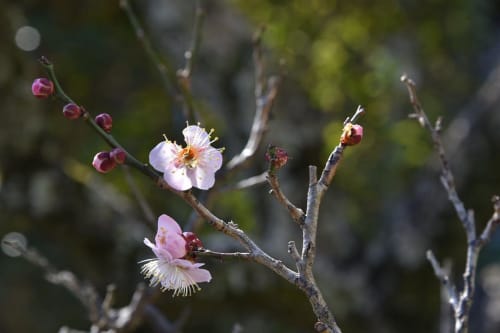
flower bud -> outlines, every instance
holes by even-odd
[[[92,164],[95,169],[99,172],[102,173],[106,173],[110,171],[116,167],[116,162],[115,160],[110,158],[110,153],[108,152],[98,152],[94,157]]]
[[[183,232],[183,234],[182,235],[186,242],[186,250],[188,254],[188,257],[194,251],[203,248],[203,245],[200,239],[192,232]]]
[[[265,157],[268,162],[270,162],[270,165],[272,169],[278,169],[282,167],[286,164],[288,160],[288,156],[287,152],[283,149],[282,148],[270,145],[267,150]]]
[[[63,109],[63,114],[66,118],[71,119],[77,119],[81,116],[82,112],[81,108],[77,105],[73,103],[68,103],[70,104],[66,104]]]
[[[362,126],[357,124],[347,123],[344,127],[340,140],[341,144],[348,146],[354,145],[358,144],[361,140],[363,136],[363,128]]]
[[[98,125],[100,127],[106,132],[108,133],[111,132],[112,126],[112,116],[107,113],[102,113],[98,115],[97,115],[95,119],[95,121]]]
[[[110,158],[114,160],[117,164],[122,164],[125,162],[126,156],[126,152],[121,148],[115,148],[109,152]]]
[[[48,97],[54,93],[54,85],[52,81],[46,78],[39,78],[35,79],[32,85],[32,92],[35,97],[42,99],[44,99]]]

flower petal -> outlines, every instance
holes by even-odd
[[[148,239],[146,237],[144,240],[144,244],[152,249],[153,253],[155,254],[157,258],[161,258],[166,261],[171,261],[175,258],[172,258],[172,255],[166,250],[162,248],[158,247]]]
[[[164,214],[159,217],[158,222],[158,228],[155,240],[157,248],[165,251],[170,254],[171,258],[175,259],[183,257],[186,255],[186,242],[182,235],[182,231],[180,227],[177,222],[167,215]]]
[[[156,145],[151,151],[149,155],[149,162],[152,167],[161,172],[166,172],[164,171],[170,168],[177,155],[177,153],[181,148],[176,144],[172,142],[168,141],[163,141]]]
[[[201,153],[199,157],[198,166],[207,170],[210,170],[214,172],[220,169],[222,165],[222,161],[223,159],[222,154],[219,150],[212,147],[209,147]]]
[[[188,260],[182,259],[176,259],[171,263],[184,270],[185,270],[185,274],[189,275],[192,280],[197,283],[204,282],[210,282],[212,277],[210,272],[208,270],[199,268],[205,264],[201,263],[194,263]]]
[[[202,147],[209,146],[210,144],[210,137],[208,133],[202,128],[196,125],[190,125],[192,126],[187,126],[182,132],[184,136],[185,140],[185,142],[189,145],[197,147]]]
[[[209,170],[205,169],[200,166],[198,166],[198,167],[194,169],[189,173],[191,181],[194,187],[204,190],[207,190],[214,186],[215,180],[215,175],[214,171]]]
[[[188,169],[184,166],[178,167],[180,168],[175,167],[169,168],[164,172],[163,177],[168,184],[173,188],[180,191],[184,191],[190,189],[193,185],[191,180],[188,174]]]

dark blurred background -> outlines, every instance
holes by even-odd
[[[251,35],[265,23],[264,43],[268,74],[286,72],[263,146],[272,143],[286,149],[292,158],[280,174],[283,189],[300,208],[305,206],[308,165],[323,166],[328,154],[337,143],[343,121],[361,103],[368,112],[361,120],[366,133],[361,144],[348,150],[322,206],[318,237],[317,280],[343,332],[445,332],[440,299],[440,286],[424,256],[427,249],[433,249],[440,260],[450,259],[459,286],[465,258],[465,234],[440,184],[438,163],[428,134],[406,116],[412,111],[399,75],[406,73],[416,81],[422,103],[432,120],[443,115],[443,134],[459,192],[467,207],[475,210],[478,228],[482,229],[492,213],[490,198],[500,190],[500,4],[493,0],[381,0],[377,1],[287,0],[201,1],[206,12],[201,45],[193,75],[193,93],[205,127],[215,127],[227,161],[244,146],[255,109]],[[165,90],[160,77],[136,37],[117,1],[0,1],[0,238],[11,232],[19,232],[58,268],[71,270],[83,280],[93,283],[103,295],[108,284],[116,283],[118,306],[127,304],[137,283],[143,280],[137,262],[152,256],[141,240],[154,234],[131,191],[124,170],[118,169],[106,175],[97,174],[90,164],[95,153],[108,148],[82,121],[69,121],[61,115],[62,103],[55,100],[36,100],[30,93],[31,80],[45,74],[36,59],[43,54],[53,61],[66,92],[95,115],[104,111],[114,115],[113,135],[136,156],[146,162],[149,150],[162,139],[162,133],[178,138],[184,123],[179,102]],[[188,298],[172,298],[168,292],[156,299],[156,305],[171,321],[190,311],[183,332],[231,332],[238,323],[245,332],[313,332],[314,317],[305,296],[268,270],[248,262],[205,260],[214,277],[200,293]],[[57,332],[62,325],[88,331],[87,311],[71,293],[46,281],[43,271],[21,259],[0,254],[0,332]],[[214,213],[243,227],[264,250],[294,266],[286,252],[288,240],[300,240],[299,230],[262,184],[249,190],[218,193],[211,204]],[[190,47],[196,2],[183,0],[133,1],[133,6],[158,50],[179,69],[184,65],[183,53]],[[496,233],[479,258],[477,289],[472,315],[471,332],[500,332],[500,233]],[[157,215],[167,213],[183,224],[190,219],[190,208],[175,196],[159,189],[133,169],[131,175]],[[202,224],[198,231],[207,248],[221,251],[235,249],[233,241]],[[227,185],[266,170],[262,148],[251,164],[228,179]],[[145,321],[136,332],[152,332],[151,325]]]

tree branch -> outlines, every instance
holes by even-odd
[[[281,80],[281,77],[269,77],[266,88],[264,73],[264,64],[262,54],[261,36],[265,28],[261,28],[254,37],[254,48],[255,80],[255,90],[256,110],[249,137],[245,146],[241,152],[230,160],[226,166],[227,170],[232,170],[243,164],[254,155],[260,145],[268,124],[269,116],[276,98]]]
[[[443,185],[464,229],[467,239],[467,246],[466,261],[463,276],[463,288],[459,293],[445,274],[437,261],[431,251],[428,251],[428,258],[434,269],[435,274],[447,291],[449,300],[453,307],[455,324],[454,333],[467,333],[470,311],[473,301],[475,289],[475,282],[478,258],[482,247],[486,244],[495,228],[499,223],[500,200],[497,195],[492,198],[494,212],[492,217],[488,222],[479,239],[477,236],[474,215],[472,210],[467,210],[457,193],[454,178],[447,159],[440,135],[441,125],[441,119],[439,118],[434,126],[430,122],[419,101],[417,96],[415,83],[404,74],[400,80],[406,85],[414,112],[410,117],[418,120],[421,126],[428,130],[431,135],[435,150],[437,151],[441,165],[441,181]]]

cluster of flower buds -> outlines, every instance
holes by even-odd
[[[117,164],[123,164],[126,159],[126,152],[121,148],[115,148],[108,152],[106,151],[100,152],[95,155],[92,164],[97,171],[101,173],[106,173],[110,171],[115,168]]]
[[[349,146],[358,144],[361,140],[363,136],[363,128],[362,126],[357,124],[353,124],[349,122],[344,126],[343,131],[340,138],[340,143],[343,145]]]
[[[50,96],[54,93],[54,83],[50,80],[46,78],[38,78],[36,79],[35,79],[32,85],[32,92],[34,96],[40,99],[44,99],[49,97]]]

